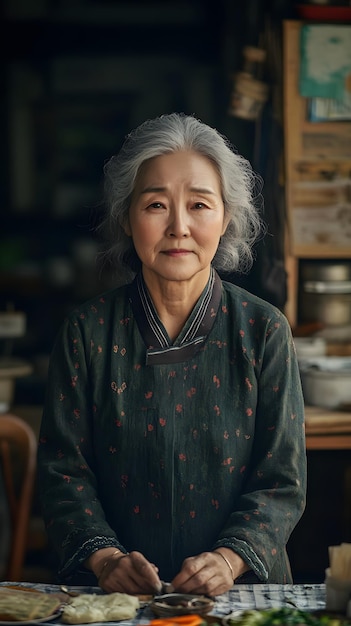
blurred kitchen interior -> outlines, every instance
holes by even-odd
[[[0,313],[15,312],[8,331],[0,332],[0,412],[9,408],[27,420],[38,434],[49,355],[57,331],[66,313],[79,303],[111,286],[115,280],[96,263],[100,242],[95,229],[102,213],[102,178],[104,162],[118,150],[126,134],[145,119],[170,111],[190,112],[224,133],[264,178],[265,217],[270,234],[256,247],[257,260],[249,276],[226,276],[284,310],[289,297],[289,266],[285,243],[286,219],[284,166],[283,67],[282,21],[300,19],[298,3],[288,0],[156,1],[136,0],[2,0],[2,41],[8,41],[1,56],[2,82],[5,88],[1,104],[1,148]],[[350,452],[346,450],[309,452],[309,499],[306,513],[289,545],[296,580],[322,580],[328,559],[327,546],[350,540],[351,502],[345,500],[345,480],[351,483]],[[314,336],[328,324],[314,309],[316,301],[305,293],[305,282],[329,264],[344,265],[345,285],[351,281],[350,256],[346,258],[300,259],[296,314],[291,320],[295,335]],[[35,496],[24,579],[42,580],[51,578],[53,564],[42,528],[38,503]],[[261,86],[256,98],[256,110],[250,111],[237,101],[237,81],[247,67]],[[349,295],[343,302],[344,317],[339,325],[347,334],[336,338],[341,353],[346,355],[350,339],[351,303]],[[0,530],[3,555],[10,529],[0,520]]]

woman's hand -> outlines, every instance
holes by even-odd
[[[162,588],[162,584],[158,575],[158,568],[147,560],[140,552],[134,551],[127,554],[116,550],[106,555],[106,552],[101,559],[97,551],[93,560],[91,556],[87,563],[94,572],[97,577],[99,586],[105,591],[109,593],[114,592],[121,592],[131,594],[150,594],[159,593]]]
[[[190,557],[184,560],[181,570],[172,581],[172,585],[177,592],[213,595],[219,595],[229,590],[233,585],[233,580],[246,571],[250,569],[244,560],[237,554],[228,548],[221,548],[213,552],[205,552],[193,557]]]

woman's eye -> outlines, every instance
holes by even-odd
[[[162,203],[158,202],[154,202],[149,205],[150,208],[154,208],[158,209],[163,207]]]
[[[194,204],[194,208],[197,209],[201,209],[205,208],[206,205],[205,204],[201,202],[198,202]]]

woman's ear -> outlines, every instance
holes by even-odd
[[[131,238],[132,234],[129,221],[129,216],[127,215],[120,219],[120,224],[125,233],[129,238],[130,236]]]

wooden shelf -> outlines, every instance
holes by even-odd
[[[309,121],[308,116],[309,99],[301,95],[299,89],[300,67],[301,31],[306,22],[294,20],[285,20],[283,26],[284,81],[283,87],[284,109],[285,173],[286,203],[288,220],[286,239],[286,268],[288,276],[288,299],[285,312],[292,326],[296,326],[298,322],[297,306],[299,277],[299,259],[351,259],[350,239],[347,235],[348,230],[351,159],[350,149],[351,141],[351,121]]]
[[[304,132],[314,133],[319,134],[324,133],[322,134],[338,135],[342,135],[346,133],[346,137],[350,136],[350,122],[346,120],[334,121],[311,122],[306,119],[306,105],[305,107],[305,114],[301,122],[301,127]]]
[[[328,245],[322,244],[320,246],[316,246],[312,247],[307,244],[303,245],[295,244],[293,250],[295,258],[309,258],[313,259],[317,258],[324,259],[330,258],[335,259],[344,259],[350,257],[350,246],[341,246],[337,248]]]

